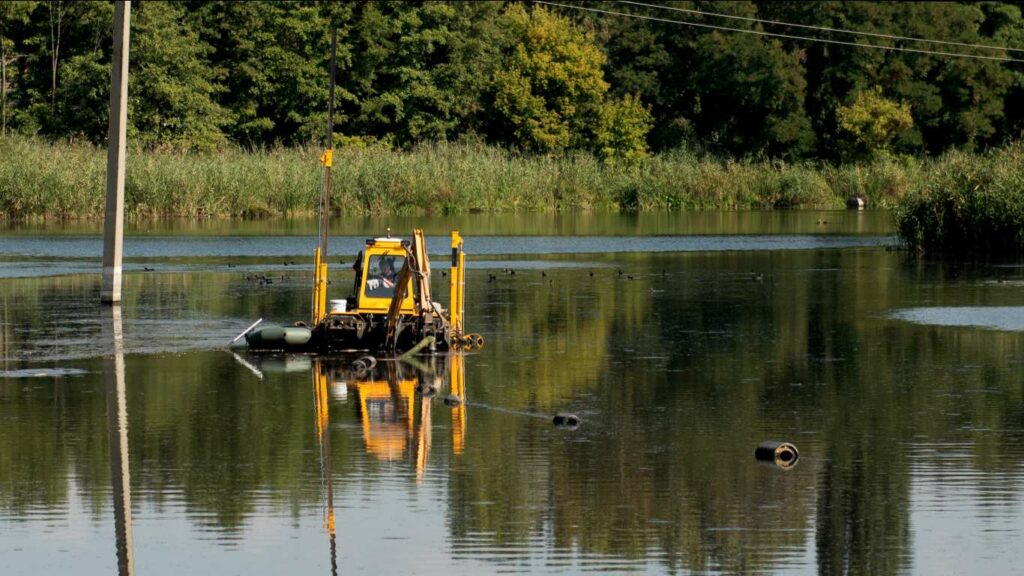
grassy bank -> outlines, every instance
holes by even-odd
[[[720,161],[682,152],[653,155],[634,163],[604,164],[587,155],[556,157],[516,155],[502,149],[479,145],[434,144],[406,152],[360,148],[343,148],[335,151],[333,210],[348,214],[395,214],[577,210],[621,210],[736,209],[775,207],[839,208],[852,195],[864,196],[870,205],[890,206],[913,189],[922,175],[944,160],[883,159],[867,164],[836,167],[805,163]],[[313,213],[319,189],[319,150],[309,148],[251,152],[228,150],[206,155],[130,151],[126,184],[126,210],[132,217],[264,217]],[[97,218],[102,216],[106,149],[80,144],[51,144],[37,139],[9,138],[0,140],[0,210],[5,218]]]
[[[1024,146],[1014,145],[983,155],[969,155],[961,153],[950,153],[925,174],[918,189],[904,198],[897,208],[896,216],[898,233],[912,249],[925,252],[949,254],[977,253],[994,255],[1024,253]]]

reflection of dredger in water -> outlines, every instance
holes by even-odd
[[[329,540],[332,574],[337,574],[337,549],[331,450],[330,415],[331,397],[345,399],[350,385],[359,399],[359,410],[367,451],[384,460],[400,459],[414,447],[417,483],[423,480],[431,444],[431,400],[426,394],[416,394],[443,384],[447,374],[452,394],[465,395],[463,355],[456,353],[448,356],[448,361],[439,372],[436,366],[424,366],[406,374],[401,365],[395,362],[379,363],[371,357],[363,357],[349,364],[340,358],[315,357],[312,365],[316,430],[317,439],[320,450],[322,481],[325,491],[325,527]],[[465,413],[452,411],[452,443],[455,454],[462,454],[465,432]],[[415,425],[414,410],[419,395],[419,425]]]
[[[391,461],[402,459],[405,454],[408,442],[414,434],[414,415],[416,380],[409,378],[398,378],[392,369],[388,379],[380,379],[381,375],[375,375],[353,382],[353,391],[358,400],[359,412],[367,451],[382,460]]]
[[[365,369],[360,363],[348,364],[337,358],[321,358],[316,360],[314,370],[337,391],[335,397],[354,397],[367,453],[383,461],[411,460],[416,463],[417,479],[421,481],[427,465],[431,442],[432,418],[432,397],[445,386],[453,393],[465,398],[464,367],[461,354],[455,353],[442,358],[440,366],[432,357],[431,364],[413,368],[399,362],[379,362],[375,368]],[[462,454],[465,435],[465,408],[452,410],[452,447],[456,454]],[[363,369],[353,370],[352,365],[358,365]]]

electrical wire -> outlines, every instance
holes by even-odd
[[[936,51],[904,47],[876,45],[830,39],[801,36],[789,34],[768,32],[757,30],[751,30],[708,24],[667,19],[651,16],[612,11],[589,7],[552,2],[544,0],[533,0],[533,3],[591,12],[694,27],[708,29],[752,34],[767,37],[773,37],[863,48],[867,48],[932,55],[1005,62],[1024,63],[1024,59],[1004,57]]]
[[[615,0],[620,4],[625,4],[672,11],[691,14],[745,21],[778,26],[783,26],[835,33],[839,33],[902,41],[911,41],[981,49],[1000,50],[1011,52],[1024,52],[1024,49],[982,44],[977,44],[943,40],[902,36],[864,31],[794,23],[703,11],[672,6],[652,4],[630,0]]]

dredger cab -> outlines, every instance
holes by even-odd
[[[425,347],[446,349],[453,346],[478,347],[484,342],[478,334],[464,334],[462,322],[464,306],[464,274],[465,260],[462,237],[454,230],[451,236],[451,269],[449,277],[450,300],[447,310],[431,298],[431,271],[423,230],[415,229],[411,241],[388,237],[367,239],[353,266],[354,274],[352,289],[344,300],[327,300],[326,264],[320,260],[319,249],[315,257],[312,339],[321,349],[334,350],[357,349],[394,351]]]
[[[382,314],[388,312],[397,289],[399,272],[406,264],[406,252],[408,248],[408,242],[388,237],[389,238],[368,239],[364,248],[357,256],[353,266],[355,272],[354,283],[350,296],[353,312],[368,314]],[[399,314],[417,316],[419,312],[414,304],[414,290],[406,290],[404,296],[399,303]],[[329,314],[337,309],[333,307]]]

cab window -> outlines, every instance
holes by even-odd
[[[395,290],[395,285],[398,279],[398,275],[405,261],[405,257],[396,255],[373,255],[368,259],[365,289],[365,294],[370,297],[392,298]]]

